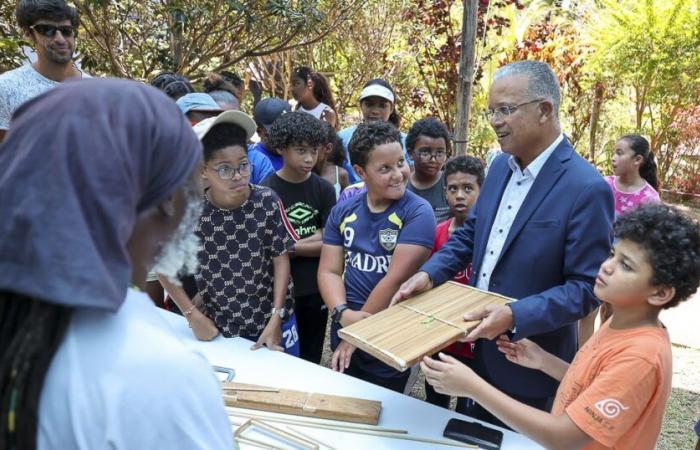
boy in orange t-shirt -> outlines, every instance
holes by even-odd
[[[561,381],[551,413],[540,411],[516,401],[494,388],[457,360],[441,353],[441,362],[425,357],[421,365],[428,381],[439,392],[472,398],[509,426],[548,448],[622,449],[653,450],[659,434],[665,407],[671,390],[672,362],[670,341],[666,330],[657,318],[660,311],[677,305],[696,291],[700,282],[700,225],[671,206],[650,203],[624,215],[615,224],[616,242],[610,256],[601,266],[594,288],[597,297],[612,306],[613,315],[578,352],[571,365],[553,355],[526,339],[513,343],[505,336],[499,337],[498,346],[509,361],[534,369],[538,369]]]

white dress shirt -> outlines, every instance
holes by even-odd
[[[495,218],[491,229],[482,263],[479,272],[472,275],[478,277],[476,287],[483,290],[489,290],[490,278],[502,251],[511,227],[520,208],[540,171],[555,149],[562,141],[564,137],[561,133],[557,139],[522,171],[514,156],[510,156],[508,163],[513,173],[505,189]]]

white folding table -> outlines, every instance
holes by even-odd
[[[240,338],[227,338],[220,337],[208,342],[197,341],[184,318],[163,310],[163,315],[172,325],[176,333],[187,345],[203,354],[212,365],[235,369],[234,381],[297,390],[363,398],[383,402],[378,427],[407,430],[410,436],[444,440],[442,432],[448,420],[454,418],[471,421],[475,419],[372,384],[280,352],[269,351],[265,348],[255,351],[249,350],[253,342]],[[443,449],[448,450],[456,447],[438,445],[319,429],[297,428],[307,434],[338,449]],[[541,447],[521,434],[501,429],[504,434],[502,450],[537,449]]]

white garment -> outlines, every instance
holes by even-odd
[[[86,309],[76,309],[65,336],[49,368],[40,398],[38,442],[38,449],[234,449],[231,426],[225,411],[220,386],[212,368],[203,356],[185,347],[146,295],[135,290],[129,290],[125,302],[117,313]]]
[[[26,64],[14,69],[6,72],[0,75],[0,130],[5,130],[9,128],[10,121],[11,117],[15,110],[25,102],[59,85],[61,83],[46,78],[37,71],[30,64]],[[83,77],[89,78],[89,75],[83,73]]]
[[[342,185],[340,184],[339,175],[339,168],[340,167],[336,166],[335,171],[335,182],[333,186],[335,191],[336,196],[336,200],[338,200],[340,196],[342,189]]]
[[[300,103],[298,110],[312,115],[318,119],[320,119],[323,112],[327,109],[331,109],[328,105],[322,102],[320,102],[316,107],[310,110],[305,109]]]
[[[490,233],[479,273],[473,275],[478,277],[476,287],[483,290],[489,290],[490,280],[493,271],[500,256],[511,227],[520,208],[540,171],[555,149],[562,141],[564,137],[561,133],[558,138],[522,171],[514,156],[510,156],[508,163],[513,173],[509,180],[502,197]]]

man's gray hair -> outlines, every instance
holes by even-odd
[[[493,77],[494,81],[507,76],[516,75],[523,75],[527,76],[529,81],[526,93],[532,100],[537,99],[545,99],[552,102],[556,116],[558,115],[561,99],[558,79],[551,68],[547,63],[536,61],[520,61],[511,63],[500,68],[496,71]]]

